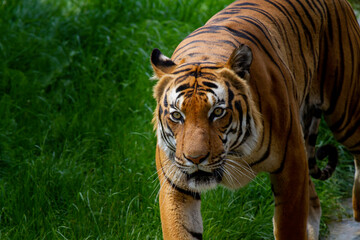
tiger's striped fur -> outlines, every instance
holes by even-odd
[[[325,153],[319,158],[329,155],[329,166],[322,171],[316,168],[314,142],[321,113],[338,141],[346,146],[355,157],[356,172],[353,193],[354,218],[360,222],[360,107],[359,103],[360,89],[360,30],[352,9],[346,0],[240,0],[233,3],[210,19],[206,24],[193,32],[179,44],[170,59],[156,49],[152,52],[151,61],[155,75],[159,80],[154,89],[154,96],[157,101],[157,107],[154,114],[154,122],[157,132],[156,164],[161,185],[160,194],[160,210],[164,239],[202,239],[203,228],[200,207],[201,191],[213,188],[220,184],[233,189],[244,186],[260,172],[269,172],[275,202],[274,225],[275,239],[317,239],[321,212],[319,200],[309,174],[322,179],[330,176],[337,163],[336,149],[330,146],[324,147]]]

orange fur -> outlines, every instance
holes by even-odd
[[[232,189],[244,186],[260,172],[269,172],[275,201],[274,226],[275,239],[317,239],[321,210],[315,188],[309,177],[308,158],[315,150],[309,146],[309,135],[318,129],[318,119],[313,120],[313,109],[320,109],[338,141],[359,157],[360,152],[360,107],[358,103],[360,92],[359,70],[360,56],[360,30],[350,6],[345,0],[290,1],[262,1],[251,0],[235,2],[214,16],[202,27],[196,30],[181,42],[170,59],[161,54],[157,49],[152,52],[151,60],[155,75],[159,80],[154,89],[154,97],[157,103],[153,121],[157,132],[158,141],[156,153],[156,163],[161,185],[160,194],[160,209],[164,239],[201,239],[203,230],[200,208],[200,192],[221,184]],[[356,167],[353,199],[355,217],[359,221],[360,191],[360,167]]]

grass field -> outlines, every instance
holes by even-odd
[[[144,0],[140,1],[124,0],[115,1],[111,0],[1,0],[0,5],[0,239],[162,239],[157,196],[159,186],[155,172],[154,153],[156,142],[151,122],[155,102],[152,98],[153,82],[149,80],[152,74],[149,58],[152,49],[156,47],[161,49],[166,55],[170,55],[178,43],[193,30],[205,23],[208,18],[228,4],[232,0]],[[205,232],[204,239],[273,239],[272,228],[273,201],[267,174],[262,174],[252,183],[243,189],[233,192],[221,188],[204,194],[202,205]],[[353,172],[352,157],[340,147],[340,165],[332,178],[325,182],[316,182],[323,208],[322,235],[327,234],[326,222],[335,211],[340,214],[339,199],[350,196]],[[331,135],[323,124],[319,144],[333,141]]]

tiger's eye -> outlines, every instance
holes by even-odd
[[[216,117],[218,117],[222,115],[224,111],[224,109],[222,108],[216,108],[213,112]]]
[[[177,120],[181,120],[182,116],[179,112],[176,111],[171,114],[174,119]]]

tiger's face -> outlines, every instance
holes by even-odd
[[[254,104],[245,78],[249,78],[248,68],[244,67],[247,63],[243,62],[243,66],[233,66],[235,59],[230,59],[227,65],[208,63],[185,63],[177,65],[163,55],[156,49],[152,57],[152,63],[156,74],[160,79],[154,89],[154,95],[158,104],[155,113],[155,124],[157,131],[158,145],[165,153],[166,159],[160,162],[161,168],[165,176],[176,185],[185,188],[195,191],[200,191],[213,188],[221,183],[231,188],[235,188],[245,184],[255,176],[243,158],[251,153],[256,144],[259,120],[259,115],[256,110],[252,108]],[[231,56],[238,59],[239,51]],[[240,69],[239,73],[235,72],[232,68]],[[244,52],[239,53],[250,55],[251,52]]]

